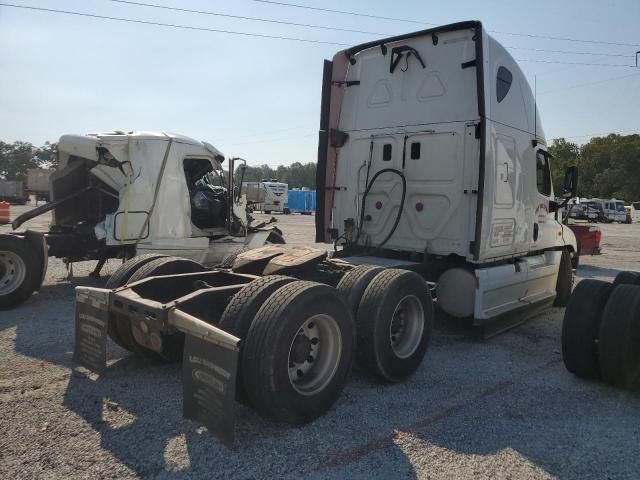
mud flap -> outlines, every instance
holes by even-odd
[[[183,413],[185,417],[204,424],[210,432],[218,437],[228,446],[233,446],[235,439],[235,419],[234,415],[238,360],[240,339],[179,310],[175,309],[169,313],[170,323],[186,334],[183,361]]]
[[[109,318],[108,306],[110,290],[87,287],[76,287],[75,341],[73,358],[74,362],[96,373],[102,373],[106,368],[107,327]]]

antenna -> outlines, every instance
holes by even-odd
[[[537,138],[537,75],[534,75],[534,138],[532,141],[532,147],[536,147],[538,143]]]

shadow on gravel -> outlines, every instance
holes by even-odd
[[[104,286],[105,279],[98,280],[87,277],[79,277],[68,281],[62,280],[58,283],[43,286],[40,291],[24,303],[14,309],[2,311],[0,318],[0,331],[15,327],[16,331],[15,341],[15,353],[57,364],[70,364],[73,349],[75,296],[73,292],[74,288],[79,285],[94,286]]]
[[[584,279],[604,277],[609,277],[613,279],[621,270],[617,269],[590,265],[581,264],[576,272],[577,276]]]
[[[157,365],[132,356],[112,364],[105,376],[89,376],[77,370],[72,373],[64,398],[64,405],[84,419],[100,436],[100,445],[142,478],[160,476],[174,478],[220,478],[229,475],[228,463],[239,465],[234,469],[239,478],[253,478],[274,465],[282,469],[279,478],[294,473],[311,475],[309,457],[324,451],[318,450],[318,429],[308,426],[298,427],[277,424],[260,416],[246,406],[236,405],[236,447],[229,449],[204,429],[182,417],[182,389],[180,380],[181,368],[179,364]],[[178,438],[184,447],[183,465],[176,467],[168,457],[167,446]],[[256,444],[266,442],[268,454],[257,457],[251,451]],[[315,430],[312,436],[304,433],[308,429]],[[379,478],[392,477],[394,470]],[[271,478],[269,474],[262,473],[263,478]],[[405,469],[411,469],[405,459]],[[404,478],[416,478],[412,475]]]

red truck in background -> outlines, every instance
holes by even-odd
[[[587,223],[581,224],[574,223],[568,225],[575,235],[577,242],[579,254],[574,257],[572,262],[574,268],[578,268],[579,255],[597,255],[601,253],[601,246],[602,232],[599,226]]]

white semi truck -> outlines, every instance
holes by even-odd
[[[180,274],[180,258],[131,259],[113,275],[109,289],[77,287],[75,361],[95,371],[105,369],[107,336],[137,354],[162,359],[183,358],[184,415],[203,423],[229,443],[233,441],[233,408],[236,396],[266,416],[292,423],[308,422],[327,411],[339,396],[354,361],[380,381],[399,382],[412,374],[421,364],[431,336],[434,298],[443,310],[454,317],[469,318],[478,326],[510,317],[522,321],[533,308],[566,304],[572,285],[571,257],[577,253],[576,238],[559,220],[557,197],[567,200],[576,194],[577,170],[568,169],[562,192],[554,192],[545,138],[530,87],[514,59],[475,21],[459,23],[371,42],[338,52],[324,67],[317,175],[318,205],[316,219],[316,241],[334,244],[333,253],[313,248],[270,246],[241,252],[227,268]],[[173,275],[158,275],[158,265],[173,265]],[[145,221],[136,219],[136,234]]]
[[[50,176],[50,202],[17,217],[12,223],[14,230],[29,220],[49,211],[54,215],[48,232],[24,231],[0,235],[0,308],[12,308],[24,301],[40,288],[49,256],[62,258],[67,262],[99,260],[93,275],[98,276],[105,261],[110,258],[128,258],[145,254],[176,255],[191,261],[182,263],[193,271],[218,264],[227,256],[244,248],[261,246],[265,243],[283,243],[281,233],[277,228],[251,224],[247,218],[245,198],[239,194],[241,182],[223,172],[224,156],[210,144],[179,135],[154,132],[114,132],[84,135],[63,135],[58,144],[58,170]],[[243,159],[230,159],[229,172],[245,164]]]

